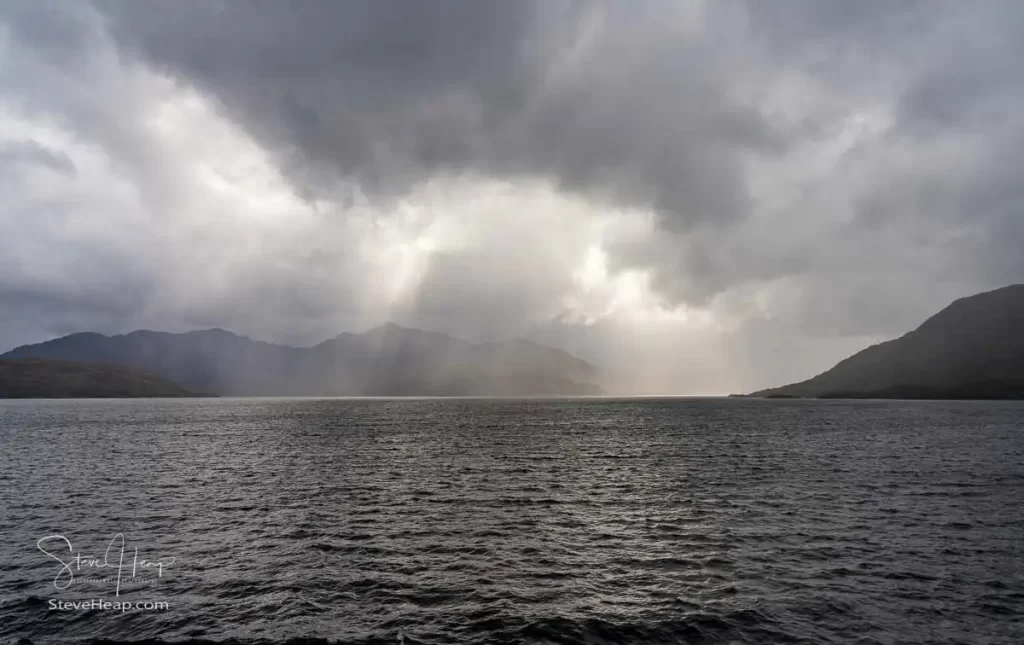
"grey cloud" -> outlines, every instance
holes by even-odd
[[[402,194],[419,180],[441,173],[548,177],[564,189],[616,204],[654,208],[667,240],[611,245],[617,267],[646,266],[669,301],[702,304],[731,287],[817,271],[825,247],[843,244],[846,228],[872,227],[873,218],[951,218],[943,226],[956,227],[967,214],[944,205],[921,217],[951,178],[939,172],[876,177],[855,197],[856,221],[830,229],[836,235],[799,248],[787,243],[785,228],[753,241],[742,232],[758,207],[750,198],[744,164],[752,157],[785,163],[789,151],[822,138],[869,100],[896,101],[897,128],[859,154],[867,158],[888,155],[887,141],[933,139],[937,133],[919,130],[926,119],[961,117],[986,101],[1012,105],[1015,69],[1011,34],[1021,12],[1005,2],[971,8],[916,2],[792,2],[770,7],[762,3],[714,3],[685,15],[685,5],[616,3],[305,2],[299,11],[284,3],[163,4],[102,2],[122,45],[157,66],[205,89],[278,154],[304,195],[329,192],[343,179],[354,180],[373,195]],[[828,105],[808,96],[796,115],[765,109],[759,100],[772,92],[776,75],[799,73],[832,98]],[[982,182],[995,169],[980,167],[956,178],[960,182]],[[831,217],[814,201],[793,204],[808,217]],[[1008,134],[1009,125],[981,130],[995,140]],[[913,192],[920,196],[910,215],[903,206]],[[952,43],[966,46],[961,53],[942,49]]]
[[[604,239],[612,271],[645,270],[666,305],[684,304],[738,319],[732,368],[750,360],[752,387],[783,376],[774,365],[803,345],[830,357],[854,343],[900,334],[954,297],[1024,279],[1024,195],[1018,151],[1024,142],[1024,77],[1019,67],[1024,9],[1011,0],[965,4],[907,1],[649,2],[312,1],[149,2],[98,0],[91,6],[11,1],[0,7],[10,64],[0,66],[0,105],[46,117],[106,155],[132,193],[46,200],[22,186],[20,176],[46,170],[71,182],[88,172],[60,150],[29,140],[0,147],[0,168],[18,168],[18,189],[0,217],[15,233],[6,237],[0,299],[59,330],[167,320],[183,327],[217,325],[284,340],[310,340],[364,324],[373,279],[354,256],[359,241],[338,222],[324,220],[283,243],[249,254],[229,248],[230,231],[209,229],[183,216],[197,190],[185,167],[151,142],[149,89],[132,83],[133,69],[156,70],[207,96],[259,143],[311,204],[324,197],[350,207],[356,192],[378,205],[408,200],[420,184],[443,175],[545,183],[596,205],[654,210],[657,224],[644,234]],[[417,291],[390,314],[407,322],[455,332],[509,334],[550,321],[570,291],[579,248],[563,260],[544,249],[544,237],[565,232],[542,231],[516,239],[517,252],[501,254],[502,237],[432,255]],[[559,341],[601,356],[622,331],[606,320],[588,331],[566,323]],[[109,240],[86,242],[63,231],[86,212],[121,214],[103,221]],[[58,271],[26,251],[41,245],[77,249]],[[75,268],[90,265],[96,289],[81,291]],[[878,129],[851,136],[849,122],[862,118]],[[170,293],[162,305],[136,293]],[[135,275],[142,287],[125,286],[120,274]],[[688,375],[677,383],[696,388],[701,378]],[[103,287],[124,293],[107,301]],[[853,139],[836,153],[836,140]]]
[[[33,49],[40,55],[49,61],[58,64],[74,64],[76,52],[82,52],[89,44],[88,30],[83,29],[83,18],[87,11],[86,5],[67,4],[60,6],[28,0],[9,0],[0,9],[0,20],[12,28],[6,33],[17,42]]]
[[[24,164],[33,165],[40,165],[54,172],[65,174],[72,174],[76,171],[74,164],[67,155],[59,151],[54,151],[35,141],[29,140],[0,144],[0,169],[7,168],[7,169],[16,168]]]
[[[655,207],[674,229],[703,221],[740,218],[747,207],[737,168],[739,150],[785,147],[785,137],[752,106],[729,99],[729,78],[706,36],[697,33],[689,43],[655,9],[670,10],[670,4],[644,7],[613,3],[465,2],[411,3],[373,2],[166,4],[102,3],[124,48],[140,52],[153,64],[207,90],[279,155],[304,191],[330,191],[331,183],[349,177],[378,194],[401,192],[417,181],[440,171],[551,177],[566,188],[619,203]]]
[[[28,138],[0,139],[0,181],[5,199],[0,208],[0,345],[33,341],[84,329],[114,334],[141,327],[178,330],[215,325],[295,342],[311,342],[368,322],[361,312],[368,286],[358,285],[352,250],[333,243],[346,235],[343,220],[292,233],[293,247],[279,234],[225,226],[209,215],[217,213],[217,202],[199,204],[207,213],[190,212],[196,198],[213,199],[195,180],[187,159],[178,158],[155,138],[152,119],[159,102],[151,83],[134,76],[136,63],[118,57],[105,37],[101,21],[84,6],[11,1],[0,7],[0,37],[0,117],[36,123],[61,143],[44,143]],[[88,165],[76,167],[69,150],[88,160]]]
[[[206,90],[274,152],[304,195],[330,194],[340,182],[354,181],[376,198],[403,194],[418,181],[440,173],[549,178],[559,187],[603,202],[656,209],[663,229],[682,233],[701,225],[720,227],[742,220],[751,209],[741,175],[742,153],[773,154],[785,150],[795,125],[767,120],[753,104],[730,97],[731,71],[715,52],[714,35],[697,30],[681,35],[674,20],[663,20],[671,5],[643,7],[612,3],[303,3],[301,12],[281,3],[256,4],[227,2],[216,6],[187,4],[151,6],[134,3],[102,3],[124,50],[137,52],[150,63]],[[467,328],[466,316],[480,318],[481,299],[491,308],[517,311],[488,317],[496,322],[529,319],[539,311],[530,292],[544,293],[553,279],[526,273],[527,264],[509,265],[521,272],[517,286],[507,279],[498,299],[471,285],[474,270],[446,271],[455,258],[436,257],[413,304],[424,309],[413,320],[437,319],[444,310],[450,325]],[[734,33],[728,42],[741,44],[742,34]]]
[[[472,123],[453,125],[449,98],[467,92],[473,118],[497,122],[523,98],[519,50],[535,8],[532,3],[482,3],[465,0],[433,4],[362,0],[357,2],[259,2],[183,3],[150,4],[101,2],[126,50],[141,52],[151,63],[213,94],[302,177],[323,175],[335,182],[341,177],[355,177],[367,188],[386,192],[407,187],[412,175],[451,163],[465,167],[472,153]]]

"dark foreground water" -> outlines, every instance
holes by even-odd
[[[1017,403],[755,401],[737,400],[300,400],[233,400],[0,402],[0,641],[41,643],[114,642],[349,643],[955,643],[1022,645],[1024,632],[1024,405]],[[68,603],[95,600],[96,608],[78,609]]]

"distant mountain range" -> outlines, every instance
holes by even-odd
[[[0,359],[0,398],[79,398],[144,397],[185,397],[197,395],[164,378],[149,372],[112,364],[27,358],[23,359]]]
[[[110,363],[151,371],[189,390],[236,396],[306,395],[311,396],[366,396],[579,395],[600,394],[597,368],[565,352],[524,340],[475,344],[438,333],[386,324],[361,334],[345,333],[312,347],[299,348],[258,341],[221,329],[176,333],[138,331],[111,337],[96,333],[78,333],[42,343],[22,346],[1,355],[0,359],[40,358]]]
[[[803,382],[756,392],[750,396],[768,397],[869,398],[1024,399],[1024,283],[960,299],[927,320],[916,329],[899,338],[870,347],[842,361],[830,370]]]

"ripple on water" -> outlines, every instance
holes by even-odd
[[[1024,525],[1024,405],[1006,403],[757,401],[753,400],[227,400],[0,402],[0,591],[0,638],[47,643],[503,643],[913,643],[1024,644],[1021,535]],[[123,613],[50,610],[50,601],[111,597],[111,589],[82,582],[60,593],[51,584],[59,566],[35,548],[36,539],[63,533],[84,553],[100,553],[117,532],[148,556],[176,558],[164,579],[122,592],[127,599],[169,602],[168,610]]]

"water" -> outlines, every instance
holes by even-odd
[[[1024,643],[1024,405],[1018,403],[695,400],[226,400],[0,401],[0,640],[60,643],[110,641],[272,643],[284,642],[427,643]],[[124,534],[127,578],[133,557],[166,567],[158,577],[149,566],[115,592],[116,569],[96,567],[116,534]],[[167,609],[52,609],[51,603],[91,600],[168,604]],[[85,557],[67,589],[55,589],[55,578],[74,551]],[[116,540],[106,562],[117,565],[121,548]]]

